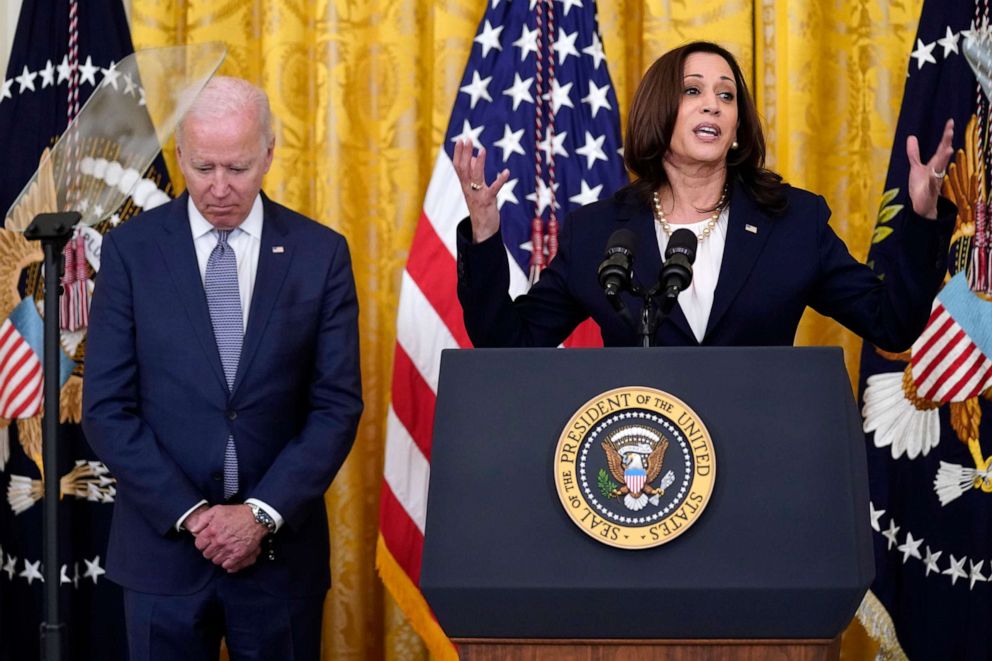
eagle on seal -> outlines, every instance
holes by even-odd
[[[601,444],[605,452],[608,468],[614,479],[624,485],[610,493],[611,497],[624,496],[623,502],[629,510],[638,511],[647,506],[649,500],[656,505],[665,488],[675,480],[670,470],[657,488],[651,486],[651,482],[657,479],[663,466],[663,458],[668,446],[668,440],[645,429],[637,428],[625,428],[608,440],[603,440]],[[633,443],[628,439],[632,436],[640,437]],[[650,450],[645,452],[638,450]]]

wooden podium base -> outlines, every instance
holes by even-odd
[[[840,652],[840,636],[832,640],[754,640],[750,639],[730,640],[596,640],[492,639],[454,639],[461,661],[630,661],[653,660],[680,661],[838,661]]]

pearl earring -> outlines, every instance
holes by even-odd
[[[734,140],[731,145],[731,149],[736,149],[739,147],[739,143],[735,140]]]

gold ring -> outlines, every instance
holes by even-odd
[[[931,167],[931,172],[932,176],[938,179],[943,179],[946,175],[946,169],[939,171],[939,172],[932,168]]]
[[[471,182],[469,187],[473,190],[478,191],[483,189],[483,185],[479,183]]]

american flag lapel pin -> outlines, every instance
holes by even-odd
[[[273,246],[272,249],[272,253],[275,254],[281,254],[285,252],[285,250],[283,246]]]
[[[755,226],[750,224],[746,224],[745,226],[745,230],[750,233],[755,234],[757,234],[758,230],[759,229]]]

